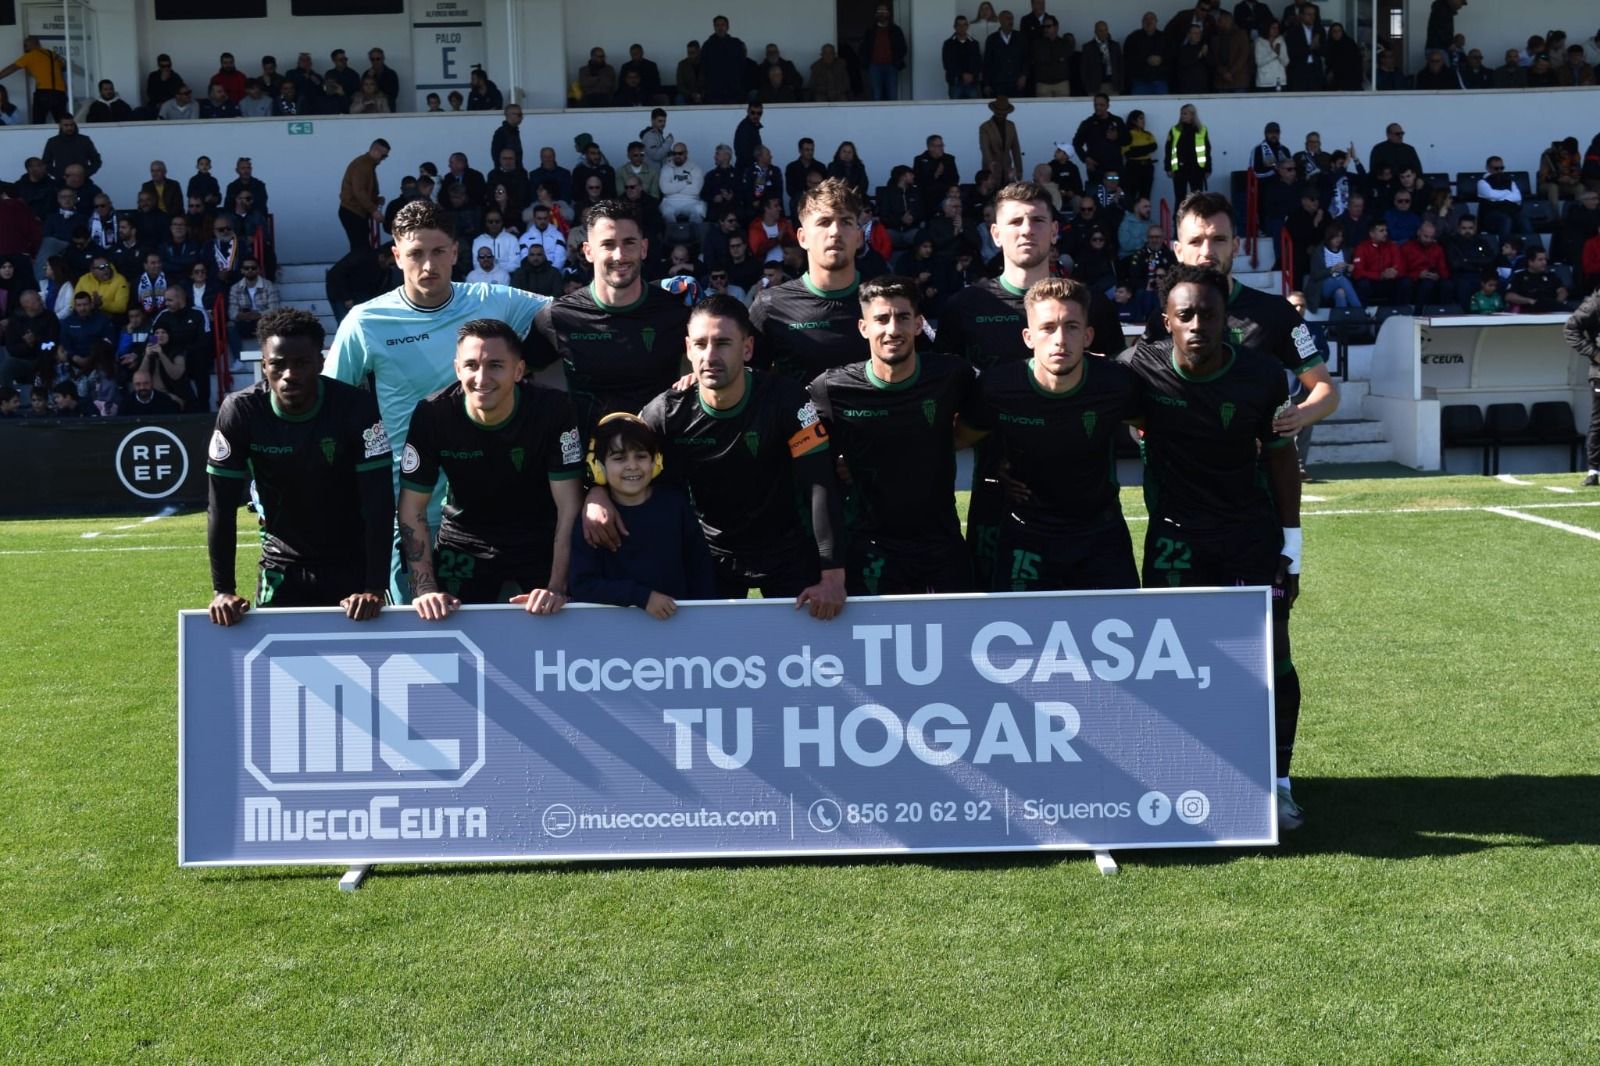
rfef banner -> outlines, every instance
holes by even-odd
[[[0,423],[0,454],[6,455],[5,475],[0,477],[0,516],[151,513],[165,507],[203,507],[207,498],[206,445],[214,424],[214,415],[203,414],[157,418],[100,418],[30,419]]]
[[[851,600],[840,619],[824,624],[777,600],[686,604],[666,623],[633,609],[573,606],[546,618],[503,607],[469,608],[433,625],[400,608],[359,624],[332,610],[255,610],[237,627],[215,627],[200,610],[180,616],[179,854],[182,865],[463,861],[797,855],[833,853],[1261,845],[1276,843],[1268,589],[1232,589]]]

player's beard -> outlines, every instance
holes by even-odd
[[[639,281],[641,274],[641,263],[637,261],[617,263],[606,263],[603,267],[606,283],[615,289],[626,289]]]
[[[1052,249],[1050,242],[1046,240],[1035,245],[1025,251],[1013,247],[1005,257],[1006,261],[1026,271],[1030,271],[1040,266],[1046,262]]]

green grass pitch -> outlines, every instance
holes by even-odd
[[[0,1058],[8,1063],[153,1062],[1341,1062],[1592,1063],[1600,1060],[1600,687],[1595,626],[1600,538],[1600,501],[1562,475],[1515,486],[1477,477],[1334,481],[1307,487],[1307,566],[1294,632],[1306,695],[1295,783],[1311,822],[1276,849],[1123,853],[1121,875],[1101,878],[1087,855],[378,869],[358,894],[337,893],[332,868],[179,870],[176,864],[175,611],[208,602],[202,515],[0,523],[0,731]],[[1125,499],[1138,541],[1144,511],[1131,490]],[[1492,506],[1557,522],[1569,530],[1492,511]]]

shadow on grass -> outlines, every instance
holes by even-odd
[[[1600,844],[1600,820],[1593,815],[1595,778],[1588,776],[1545,777],[1507,774],[1496,777],[1297,778],[1295,795],[1307,809],[1308,826],[1282,836],[1279,848],[1118,850],[1119,863],[1138,866],[1212,866],[1258,857],[1343,854],[1394,860],[1447,857],[1498,848]],[[456,864],[380,865],[383,877],[535,874],[550,876],[657,868],[738,870],[790,865],[854,867],[906,863],[946,870],[1026,869],[1088,860],[1088,852],[1043,851],[869,856],[819,854],[798,859],[787,857],[656,861],[464,863]],[[323,879],[338,875],[335,867],[282,867],[207,871],[203,876],[232,881]]]

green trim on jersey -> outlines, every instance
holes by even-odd
[[[1078,383],[1067,391],[1058,393],[1046,390],[1038,381],[1035,375],[1035,359],[1031,356],[1027,361],[1029,383],[1037,394],[1048,399],[1064,399],[1072,397],[1081,391],[1086,384],[1088,376],[1087,363],[1081,364],[1081,371]]]
[[[1002,276],[996,279],[1001,288],[1013,295],[1019,297],[1025,297],[1027,290],[1015,287],[1008,282]]]
[[[815,285],[807,272],[802,275],[800,280],[806,289],[814,295],[821,298],[833,300],[841,299],[854,293],[858,290],[861,283],[860,275],[858,271],[852,283],[844,288],[833,290],[824,290]]]
[[[591,297],[598,308],[609,313],[625,313],[641,307],[649,297],[649,286],[641,281],[641,294],[638,299],[629,304],[621,305],[609,304],[599,298],[595,282],[591,281],[588,290]]]
[[[916,369],[910,377],[902,381],[892,382],[884,381],[874,373],[870,359],[864,364],[866,379],[876,388],[888,391],[896,391],[906,389],[915,385],[918,381],[922,372],[923,364],[920,355],[913,351],[913,358],[917,360]]]
[[[384,469],[391,466],[392,460],[391,456],[385,455],[383,458],[359,464],[354,468],[357,473],[362,473],[380,469]]]
[[[1293,437],[1279,437],[1265,443],[1263,447],[1269,449],[1274,449],[1287,446],[1293,441]]]
[[[548,475],[548,480],[555,482],[577,479],[584,476],[585,472],[580,470],[564,471],[550,472]]]
[[[1224,347],[1228,350],[1228,358],[1225,364],[1215,372],[1207,375],[1192,375],[1184,370],[1177,359],[1175,346],[1169,358],[1174,371],[1183,379],[1190,382],[1205,383],[1215,381],[1221,378],[1234,366],[1237,356],[1235,349],[1230,345],[1225,343]]]
[[[483,422],[475,417],[466,401],[465,389],[463,386],[462,405],[462,410],[469,423],[475,427],[485,431],[494,432],[506,427],[516,416],[520,407],[520,400],[521,392],[520,383],[513,383],[512,389],[513,399],[512,411],[505,418],[493,423]]]
[[[702,411],[710,417],[721,419],[733,418],[743,412],[749,402],[754,388],[753,373],[747,368],[744,372],[745,387],[741,398],[732,408],[725,410],[717,410],[706,403],[703,390],[696,389],[697,400]]]
[[[324,399],[324,387],[320,375],[317,384],[317,398],[311,409],[307,413],[300,415],[289,414],[280,408],[276,396],[269,387],[268,392],[271,409],[274,415],[285,421],[295,423],[303,423],[312,420],[320,412]]]
[[[205,471],[210,475],[245,480],[249,480],[252,476],[250,472],[225,469],[208,463]],[[381,465],[389,466],[389,460],[385,459]]]

